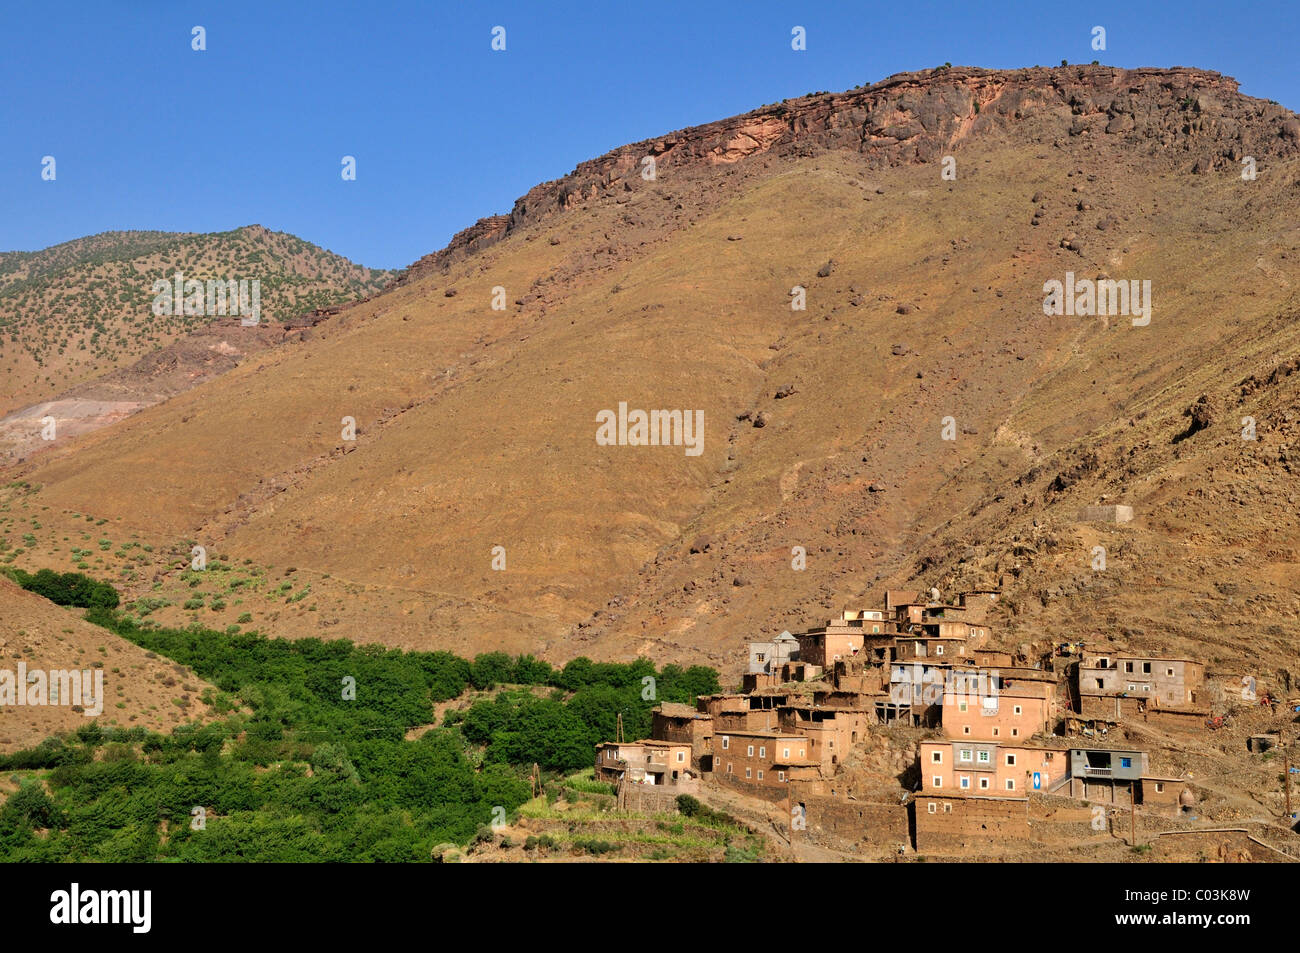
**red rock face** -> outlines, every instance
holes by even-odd
[[[511,214],[487,217],[456,235],[447,247],[416,262],[400,281],[431,268],[440,268],[525,226],[623,189],[640,187],[641,158],[653,155],[659,170],[680,170],[736,163],[757,155],[793,156],[837,149],[856,150],[882,166],[936,161],[969,137],[995,134],[1020,124],[1047,121],[1059,124],[1059,135],[1119,136],[1145,155],[1165,154],[1170,162],[1189,171],[1205,172],[1237,162],[1243,155],[1275,159],[1300,153],[1300,119],[1279,105],[1240,95],[1236,81],[1213,71],[1186,68],[1125,70],[1102,65],[1000,71],[960,67],[896,74],[876,84],[842,93],[808,96],[762,107],[746,114],[629,145],[582,163],[566,177],[539,185],[517,200]]]

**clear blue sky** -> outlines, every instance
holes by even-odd
[[[944,63],[1005,68],[1098,60],[1116,66],[1200,66],[1235,76],[1246,93],[1300,109],[1300,4],[1187,0],[1178,4],[816,3],[601,2],[339,2],[104,0],[70,3],[5,1],[0,29],[0,250],[31,250],[107,229],[224,230],[252,223],[290,232],[373,267],[404,267],[483,215],[506,211],[533,184],[564,175],[580,161],[623,144],[815,90],[837,90]],[[795,24],[807,28],[807,52],[792,52],[789,33]],[[1094,24],[1107,28],[1107,51],[1096,54],[1089,45]],[[357,181],[339,177],[344,154],[357,157]],[[191,27],[206,27],[207,51],[191,51]],[[41,158],[56,157],[57,181],[41,181]],[[505,26],[507,50],[492,52],[490,30]]]

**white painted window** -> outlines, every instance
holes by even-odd
[[[970,780],[969,776],[962,776],[960,779],[960,787],[963,789],[968,789],[970,786]]]
[[[782,782],[786,780],[784,771],[778,771],[778,780]]]
[[[1007,766],[1016,766],[1016,755],[1011,753],[1007,753],[1005,757],[1005,762]]]
[[[761,759],[765,758],[765,746],[760,746],[759,751],[759,758]]]
[[[747,766],[745,770],[745,775],[746,779],[751,779],[751,769]]]
[[[787,759],[790,757],[790,748],[783,748],[783,757]]]
[[[1022,714],[1023,710],[1022,706],[1017,705],[1013,707],[1013,711],[1014,715],[1018,716]]]
[[[754,753],[754,745],[747,745],[747,757],[753,757]]]
[[[963,762],[972,762],[972,753],[971,749],[962,749],[959,753],[959,760]]]
[[[989,778],[979,778],[979,787],[982,789],[989,789]]]
[[[932,752],[932,763],[937,764],[942,764],[943,760],[941,751],[936,750]]]
[[[978,751],[977,758],[978,762],[982,764],[986,764],[990,763],[990,752],[984,750]]]
[[[1006,779],[1006,789],[1009,791],[1015,791],[1015,779]]]
[[[764,772],[761,768],[757,772],[757,780],[764,780]]]
[[[930,802],[927,807],[928,809],[928,813],[934,814],[937,813],[937,806],[934,802]]]
[[[678,751],[676,759],[679,763],[683,763],[685,759],[685,752]]]
[[[937,788],[942,788],[942,776],[932,776],[932,787]]]
[[[721,747],[725,750],[729,748],[729,736],[722,736],[722,743]]]

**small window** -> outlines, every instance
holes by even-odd
[[[785,779],[785,771],[778,771],[778,780],[784,783]]]
[[[965,725],[967,726],[963,726],[963,735],[970,735],[971,729],[969,725]]]
[[[951,813],[952,809],[952,804],[946,801],[943,805],[943,813]]]
[[[747,746],[747,757],[754,757],[754,747],[752,744]]]
[[[979,763],[984,764],[990,763],[990,753],[985,750],[978,751],[977,759]]]
[[[941,764],[943,760],[942,757],[942,752],[937,750],[932,752],[932,763],[937,764]]]
[[[982,789],[989,789],[989,779],[983,777],[979,779],[979,787]]]
[[[757,772],[757,780],[764,780],[764,772],[761,768]]]
[[[932,776],[932,787],[937,788],[942,788],[942,776]]]
[[[1022,706],[1017,705],[1013,707],[1013,711],[1014,715],[1018,716],[1022,714],[1023,712]]]
[[[729,736],[722,736],[722,748],[725,750],[729,748]]]
[[[1174,676],[1175,673],[1173,668],[1167,668],[1166,675],[1170,677]]]
[[[1016,766],[1016,755],[1009,752],[1006,756],[1006,766]]]
[[[1014,739],[1019,736],[1019,728],[1011,728],[1011,735]]]
[[[790,748],[783,748],[783,757],[787,759],[790,757]]]
[[[727,763],[727,767],[726,772],[729,775],[733,773],[733,767],[732,763]]]
[[[933,814],[937,813],[937,805],[931,801],[927,806],[928,813]]]
[[[750,779],[752,775],[751,774],[751,768],[746,767],[745,771],[745,775],[746,779]]]
[[[1015,790],[1015,779],[1006,779],[1006,790],[1011,791]]]
[[[762,759],[766,757],[765,750],[765,746],[760,746],[759,751],[759,758]]]
[[[936,645],[936,650],[935,655],[944,655],[944,646],[941,644]]]
[[[1164,789],[1164,784],[1161,782],[1156,782],[1155,787],[1156,793],[1163,793]]]
[[[1142,670],[1144,674],[1150,674],[1152,671],[1152,667],[1150,662],[1144,662]]]
[[[1132,764],[1132,759],[1128,757],[1120,757],[1121,768],[1131,768]]]
[[[679,751],[678,750],[676,759],[678,763],[683,763],[685,759],[685,752]]]
[[[959,753],[959,760],[963,762],[968,762],[972,761],[972,751],[969,749],[962,749]]]
[[[970,778],[967,776],[962,776],[960,779],[960,787],[963,789],[968,789],[970,786]]]
[[[1000,737],[1000,730],[997,726],[992,729],[992,737]]]
[[[958,701],[958,711],[963,713],[967,712],[968,708],[968,703],[965,701]]]

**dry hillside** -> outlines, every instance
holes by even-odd
[[[0,416],[53,398],[126,366],[210,322],[207,316],[152,313],[153,283],[179,272],[192,279],[259,279],[263,322],[273,325],[311,310],[358,298],[382,288],[390,273],[360,266],[296,237],[252,225],[225,233],[203,234],[134,231],[101,233],[34,252],[0,252]]]
[[[198,697],[210,686],[183,666],[176,665],[81,619],[82,609],[64,609],[0,576],[0,669],[16,675],[22,662],[28,674],[54,670],[103,672],[102,714],[96,718],[66,702],[39,706],[0,704],[0,754],[31,747],[54,733],[73,731],[91,721],[167,732],[182,722],[205,718],[208,708]]]
[[[1203,655],[1215,670],[1288,668],[1300,642],[1294,586],[1300,536],[1292,462],[1300,357],[1294,284],[1300,277],[1300,121],[1283,107],[1241,95],[1232,79],[1193,69],[1127,71],[1097,66],[1009,71],[951,69],[903,75],[847,93],[809,97],[623,148],[529,192],[510,214],[486,219],[410,269],[391,290],[193,390],[7,469],[7,557],[28,568],[76,565],[117,580],[160,621],[229,625],[245,612],[264,631],[454,649],[712,662],[734,673],[744,639],[814,623],[893,584],[1005,586],[999,634],[1010,644],[1060,635]],[[1044,315],[1044,285],[1067,276],[1151,281],[1153,312],[1147,327],[1125,317]],[[597,445],[596,415],[623,402],[634,408],[703,410],[704,449]],[[248,571],[233,599],[228,577],[181,572],[195,543]],[[1101,502],[1132,505],[1136,519],[1120,526],[1078,522],[1080,506]],[[105,524],[109,548],[68,553],[89,514]],[[128,536],[150,544],[150,555],[108,551]],[[791,309],[793,287],[807,288],[807,310]],[[356,442],[342,440],[343,417],[358,422]],[[806,548],[807,569],[792,569],[792,547]],[[1108,550],[1105,570],[1091,568],[1096,545]],[[643,156],[656,156],[654,180],[641,176]],[[506,569],[493,570],[493,546],[505,547]],[[1257,178],[1242,179],[1243,157],[1255,159]],[[1249,415],[1258,439],[1241,439]]]

